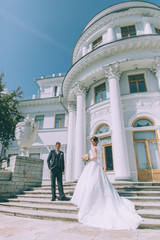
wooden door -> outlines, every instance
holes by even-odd
[[[160,157],[159,144],[157,140],[152,140],[146,139],[148,140],[138,140],[134,142],[136,157],[137,166],[138,178],[139,181],[160,181]]]

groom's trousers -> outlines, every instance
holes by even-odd
[[[60,198],[61,198],[65,196],[64,193],[63,189],[62,176],[62,172],[57,166],[56,168],[51,170],[51,184],[52,198],[56,198],[56,178],[57,180],[58,187]]]

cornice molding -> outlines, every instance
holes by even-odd
[[[160,9],[152,9],[148,7],[146,8],[141,7],[137,7],[135,8],[131,7],[125,11],[117,12],[110,13],[101,17],[101,18],[94,22],[87,28],[82,33],[75,46],[73,53],[73,62],[74,64],[77,60],[77,58],[79,50],[83,44],[87,39],[91,37],[91,35],[100,29],[100,28],[107,27],[108,23],[110,26],[110,22],[114,23],[111,25],[113,26],[117,26],[118,22],[118,20],[120,21],[122,17],[127,17],[129,18],[131,16],[136,15],[140,17],[144,17],[142,16],[149,17],[153,17],[160,18]]]
[[[83,31],[81,32],[83,32],[100,19],[101,19],[105,16],[114,13],[125,11],[132,8],[144,8],[155,9],[160,10],[160,7],[158,5],[144,1],[132,1],[128,2],[123,2],[111,5],[111,6],[106,8],[95,15],[86,25]]]
[[[26,106],[24,107],[31,106],[40,106],[44,105],[55,104],[59,103],[59,97],[55,97],[53,98],[45,98],[35,99],[25,100],[19,101],[18,107],[22,107]]]
[[[91,73],[91,72],[86,75],[82,76],[80,80],[79,78],[81,72],[81,76],[84,71],[95,63],[96,63],[100,60],[101,61],[104,59],[109,62],[110,57],[116,56],[116,55],[120,58],[116,60],[118,61],[116,62],[121,62],[125,57],[124,53],[131,51],[138,51],[136,50],[144,51],[144,60],[146,57],[146,52],[150,51],[152,55],[153,53],[153,58],[156,56],[155,51],[160,51],[160,36],[155,34],[153,35],[141,35],[134,37],[125,39],[117,40],[113,42],[105,44],[92,51],[83,57],[79,60],[71,67],[66,76],[63,83],[63,94],[66,99],[68,98],[69,90],[70,87],[73,81],[77,78],[77,82],[83,79],[88,75]],[[102,69],[102,65],[101,68],[99,65],[99,69]],[[92,71],[97,71],[97,69],[96,69]],[[138,57],[137,60],[139,59]]]

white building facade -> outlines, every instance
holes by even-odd
[[[93,135],[99,137],[103,150],[104,169],[106,173],[111,181],[160,181],[160,7],[150,3],[138,1],[132,1],[130,2],[124,2],[107,8],[91,19],[82,32],[77,42],[73,51],[73,64],[69,71],[63,76],[53,76],[49,78],[36,79],[39,90],[38,98],[33,99],[20,102],[19,107],[21,111],[25,116],[29,113],[34,120],[39,123],[39,132],[36,141],[29,151],[30,157],[35,156],[44,159],[44,168],[43,177],[44,181],[49,179],[49,172],[46,161],[50,150],[53,149],[56,141],[60,141],[62,145],[62,149],[65,153],[66,167],[65,182],[71,182],[78,179],[83,169],[82,155],[89,152],[91,146],[90,139]],[[8,155],[18,154],[18,147],[15,142],[10,147],[8,151]]]

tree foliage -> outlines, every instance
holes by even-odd
[[[3,83],[3,79],[4,75],[2,72],[0,75],[0,143],[1,143],[3,147],[7,148],[9,144],[10,140],[14,140],[15,136],[15,129],[16,125],[23,117],[19,111],[18,108],[18,99],[22,98],[22,95],[23,93],[20,87],[19,87],[15,90],[13,92],[5,93],[3,92],[5,88],[6,83]]]

